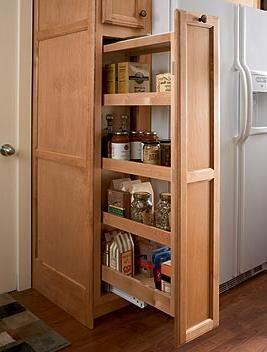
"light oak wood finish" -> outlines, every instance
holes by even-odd
[[[157,180],[170,181],[171,179],[171,168],[162,166],[146,164],[128,161],[117,160],[104,158],[102,160],[102,165],[103,169],[121,173],[128,174],[145,177],[159,179]]]
[[[134,277],[127,276],[121,273],[106,266],[102,266],[102,279],[106,282],[114,286],[147,303],[168,314],[170,314],[170,297],[169,295],[154,288],[154,283],[153,278],[149,279],[141,275],[138,275]]]
[[[152,92],[148,93],[136,93],[114,94],[104,94],[104,105],[107,106],[167,106],[171,105],[171,94],[167,92],[155,93],[157,92]]]
[[[93,2],[89,8],[88,1],[78,1],[63,0],[35,0],[34,60],[35,64],[34,75],[33,151],[33,286],[88,327],[93,327],[93,218],[92,214],[93,202],[92,192],[93,188],[93,150],[94,140],[93,117],[94,91],[94,65],[88,65],[88,61],[94,63],[95,37],[95,10]]]
[[[138,223],[129,219],[123,218],[104,212],[103,215],[103,224],[108,225],[113,227],[139,236],[156,242],[171,247],[171,236],[172,236],[171,232],[165,231],[152,226],[150,226],[140,223]]]
[[[200,14],[190,14],[182,11],[176,13],[172,52],[172,67],[175,78],[174,82],[172,100],[172,142],[180,153],[172,153],[172,213],[177,212],[172,219],[172,230],[176,236],[174,236],[172,260],[176,261],[174,276],[173,296],[176,321],[176,329],[177,343],[182,344],[204,333],[218,325],[218,236],[219,192],[218,127],[217,123],[218,117],[218,34],[217,30],[218,20],[209,16],[206,24],[199,21]]]
[[[104,45],[103,50],[104,55],[109,53],[116,54],[126,54],[130,56],[144,55],[159,52],[165,52],[170,51],[171,45],[171,34],[169,31],[168,33],[158,34],[137,38],[130,39],[116,42],[111,44]]]
[[[102,22],[105,24],[109,24],[124,27],[132,28],[142,30],[146,30],[146,33],[149,33],[151,29],[150,25],[151,21],[151,1],[145,0],[128,0],[127,2],[123,2],[119,0],[102,0]],[[146,11],[146,16],[140,16],[141,11]]]
[[[103,64],[109,62],[103,56],[103,38],[107,37],[122,38],[145,35],[151,32],[152,25],[151,22],[151,0],[146,0],[149,15],[146,20],[146,25],[144,29],[141,28],[127,27],[109,23],[103,23],[102,12],[102,0],[96,0],[96,23],[95,46],[95,74],[97,78],[95,82],[95,91],[94,130],[95,138],[94,151],[95,155],[94,162],[94,190],[93,194],[94,200],[94,315],[99,316],[125,305],[125,301],[117,297],[115,298],[112,294],[106,295],[102,295],[101,288],[101,249],[102,213],[101,204],[102,200],[105,196],[104,193],[107,186],[110,181],[115,174],[108,171],[102,171],[101,147],[102,127],[102,76],[102,68]],[[126,60],[128,56],[124,56],[122,61]],[[118,55],[116,55],[115,63],[118,59]],[[113,56],[110,61],[113,62]],[[128,11],[130,9],[124,9]]]

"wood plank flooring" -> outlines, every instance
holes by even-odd
[[[30,290],[22,293],[14,293],[13,296],[44,321],[70,341],[72,346],[63,351],[70,352],[89,352],[93,351],[102,352],[167,352],[176,351],[173,344],[173,320],[163,313],[151,308],[147,308],[143,311],[133,306],[128,307],[104,317],[98,319],[94,330],[89,330],[80,324],[63,311],[34,290]],[[220,299],[220,327],[183,347],[177,350],[184,352],[267,352],[267,273],[265,272],[222,295]]]

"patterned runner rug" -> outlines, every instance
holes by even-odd
[[[17,302],[8,294],[0,295],[0,352],[4,351],[13,352],[52,352],[60,350],[70,345],[69,342],[49,327],[43,322]]]

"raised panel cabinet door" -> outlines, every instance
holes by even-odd
[[[174,230],[173,259],[176,264],[174,272],[174,284],[173,288],[176,334],[178,344],[183,344],[211,330],[218,325],[219,313],[218,249],[219,233],[219,155],[218,120],[219,116],[218,89],[218,18],[201,14],[189,13],[177,10],[175,17],[175,30],[172,42],[172,68],[175,79],[172,92],[172,142],[174,146],[172,154],[172,179],[173,183],[172,198],[172,206],[175,213],[172,226]]]
[[[134,28],[141,30],[145,29],[151,21],[151,0],[129,0],[125,1],[117,0],[102,0],[102,22],[108,24],[116,25],[125,27]]]

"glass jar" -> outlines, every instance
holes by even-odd
[[[150,199],[151,195],[147,192],[137,192],[133,194],[134,199],[131,205],[131,219],[138,222],[143,223],[147,225],[153,225],[153,218],[152,203]]]
[[[130,160],[130,140],[127,132],[123,131],[115,132],[111,140],[112,159],[121,160]]]
[[[160,144],[158,140],[158,137],[157,132],[147,132],[147,131],[143,133],[142,144],[142,162],[148,164],[160,165]]]
[[[131,131],[130,134],[130,140],[131,158],[129,158],[133,161],[140,162],[141,160],[142,141],[141,135],[140,132],[135,131]]]
[[[160,199],[156,207],[155,213],[155,217],[156,227],[166,231],[171,231],[171,194],[169,193],[161,193],[160,195]]]
[[[161,165],[163,166],[170,167],[171,165],[171,141],[169,140],[161,140],[160,143],[160,147],[161,161]]]

